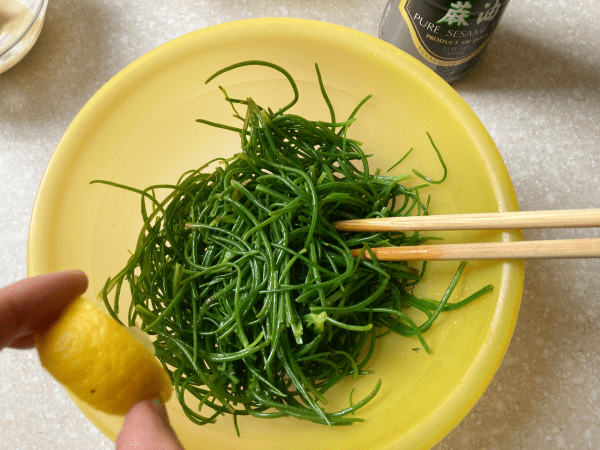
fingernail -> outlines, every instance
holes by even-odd
[[[169,423],[169,421],[165,405],[164,404],[160,398],[156,397],[151,399],[148,402],[151,407],[155,413],[157,413],[160,417],[165,423]]]

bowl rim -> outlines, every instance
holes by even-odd
[[[12,50],[23,38],[31,29],[40,16],[44,14],[49,0],[28,0],[26,4],[23,7],[33,13],[32,17],[27,23],[11,40],[7,40],[3,45],[1,35],[0,37],[0,50],[4,47],[4,51],[0,53],[0,58],[11,52]]]
[[[43,189],[50,179],[54,168],[64,164],[65,156],[58,150],[70,139],[81,133],[80,128],[85,126],[88,116],[93,115],[96,108],[101,108],[108,98],[118,94],[129,79],[143,75],[149,66],[168,56],[169,52],[185,46],[191,46],[207,37],[251,27],[274,27],[290,29],[315,29],[333,39],[346,40],[350,37],[362,41],[365,45],[391,55],[407,64],[411,72],[418,74],[424,89],[435,91],[463,121],[470,124],[471,138],[484,156],[488,167],[494,167],[494,171],[489,172],[500,210],[518,210],[516,195],[503,160],[486,129],[474,112],[453,88],[422,63],[389,43],[360,31],[340,25],[309,19],[267,17],[237,20],[209,26],[183,35],[167,42],[144,54],[119,71],[90,98],[77,114],[65,131],[51,157],[42,179],[34,205],[27,249],[28,277],[40,273],[40,263],[33,251],[36,234],[34,223],[39,216],[48,213],[44,211],[45,196]],[[437,426],[418,431],[411,441],[420,446],[412,448],[430,448],[447,435],[469,412],[489,385],[501,362],[507,349],[515,327],[523,288],[524,270],[522,260],[503,265],[503,285],[498,287],[502,294],[498,301],[506,309],[510,300],[514,311],[503,319],[502,332],[493,333],[479,352],[472,370],[465,377],[465,381],[428,416],[427,422],[437,422]],[[105,435],[110,436],[113,432],[95,424]],[[390,450],[398,443],[391,442],[380,448]],[[505,235],[504,239],[519,239],[518,234]],[[82,403],[73,398],[82,411]]]

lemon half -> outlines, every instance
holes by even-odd
[[[101,310],[90,301],[80,297],[71,303],[51,326],[36,335],[37,348],[42,365],[62,384],[81,399],[98,410],[115,415],[124,415],[137,402],[159,396],[165,403],[171,396],[172,388],[169,376],[148,348],[141,343],[130,331]]]

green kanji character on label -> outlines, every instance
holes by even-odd
[[[469,11],[472,6],[470,2],[464,2],[458,1],[455,3],[451,3],[451,7],[446,13],[444,17],[436,23],[446,23],[449,25],[464,26],[468,26],[468,22],[466,21],[470,16],[470,11]]]
[[[485,12],[485,15],[482,11],[479,15],[477,20],[477,24],[481,23],[483,21],[489,21],[493,20],[499,11],[501,7],[499,0],[496,0],[496,2],[494,6],[490,9]],[[490,3],[486,3],[484,8],[488,8],[490,7]]]

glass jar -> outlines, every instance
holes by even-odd
[[[37,40],[43,25],[47,6],[47,0],[0,0],[0,73],[4,72],[16,65],[31,49]]]

